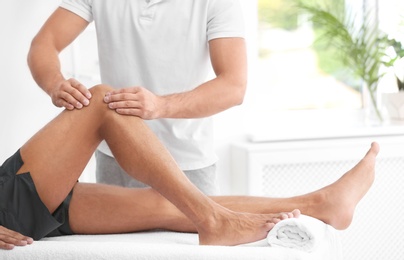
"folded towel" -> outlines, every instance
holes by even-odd
[[[310,252],[314,251],[323,240],[327,232],[327,224],[319,220],[302,214],[299,218],[292,218],[283,220],[276,224],[272,230],[268,233],[267,240],[270,246],[278,246],[298,249],[303,251]]]

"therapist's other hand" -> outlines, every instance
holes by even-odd
[[[14,248],[16,246],[25,246],[33,243],[33,239],[29,237],[23,235],[19,233],[6,228],[2,226],[0,226],[0,249],[6,250],[10,250]]]
[[[80,109],[84,107],[89,105],[91,97],[90,91],[83,85],[75,79],[71,78],[72,79],[62,81],[56,84],[55,88],[51,91],[50,96],[54,105],[58,107],[63,107],[67,109],[67,110]]]
[[[109,109],[114,109],[118,113],[124,115],[130,115],[139,117],[146,120],[156,119],[160,117],[159,109],[162,103],[162,97],[158,96],[146,89],[142,87],[131,87],[129,88],[124,88],[109,92],[105,95],[104,100],[108,105]]]

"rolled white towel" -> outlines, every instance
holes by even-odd
[[[314,251],[322,241],[325,237],[327,233],[327,224],[315,218],[310,217],[302,214],[299,218],[292,218],[283,220],[276,224],[273,229],[269,232],[267,237],[267,241],[270,246],[278,246],[298,249],[303,251],[310,252]]]

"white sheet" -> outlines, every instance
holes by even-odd
[[[50,238],[46,238],[39,241],[35,241],[34,244],[24,247],[18,247],[10,251],[0,251],[0,259],[5,260],[39,259],[44,260],[68,260],[79,259],[94,260],[106,259],[133,260],[146,259],[150,260],[165,259],[174,259],[178,260],[187,259],[216,259],[220,260],[255,259],[286,260],[284,259],[309,260],[339,260],[341,256],[339,242],[336,231],[328,225],[324,232],[324,242],[312,252],[305,252],[301,250],[293,249],[282,247],[270,247],[266,239],[253,243],[234,247],[218,246],[198,246],[198,238],[196,234],[181,233],[160,231],[144,232],[130,234],[108,235],[78,235]]]

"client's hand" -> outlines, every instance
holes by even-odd
[[[33,239],[23,235],[19,233],[8,229],[2,226],[0,226],[0,249],[10,250],[14,248],[16,246],[24,246],[33,243]]]

